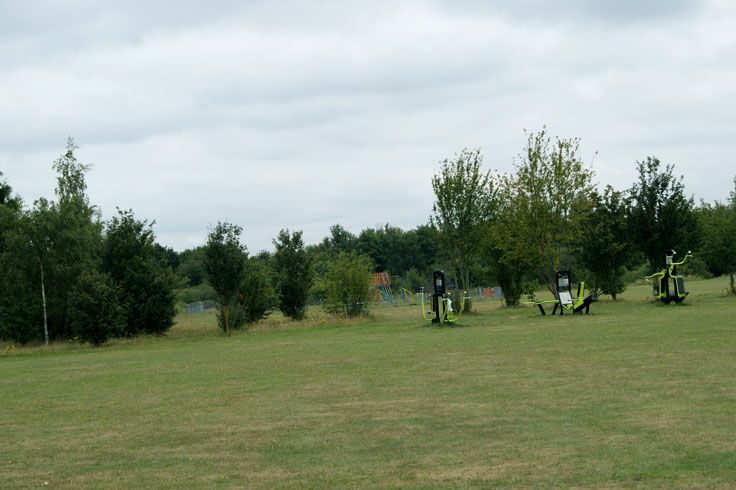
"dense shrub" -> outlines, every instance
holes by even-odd
[[[271,284],[271,273],[268,267],[267,259],[260,257],[251,257],[246,261],[245,274],[241,289],[239,306],[242,311],[242,320],[248,324],[256,322],[266,317],[274,308],[278,303],[278,299],[274,290]]]
[[[369,257],[353,251],[349,253],[340,252],[330,266],[325,279],[325,308],[328,312],[337,313],[343,313],[351,317],[361,315],[365,310],[370,297],[370,272],[372,268],[372,263]]]
[[[313,282],[313,273],[310,259],[304,247],[302,232],[295,232],[291,235],[288,230],[281,230],[274,241],[275,251],[273,258],[273,265],[276,291],[278,296],[279,309],[286,316],[298,320],[304,317],[309,292]]]
[[[209,284],[203,283],[198,285],[180,289],[176,291],[176,300],[182,303],[187,304],[202,301],[215,301],[217,296],[213,288]]]
[[[104,344],[109,338],[121,336],[123,332],[124,318],[123,311],[118,303],[119,291],[110,277],[101,273],[84,271],[78,283],[71,293],[70,312],[70,318],[73,335],[83,342],[89,342],[97,346]]]
[[[119,304],[123,310],[124,320],[124,335],[133,336],[143,333],[164,333],[172,326],[175,313],[173,288],[174,284],[173,273],[166,263],[159,259],[155,246],[154,235],[150,224],[145,221],[137,221],[131,211],[119,211],[108,224],[102,252],[102,271],[109,274],[119,290]]]

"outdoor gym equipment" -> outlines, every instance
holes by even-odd
[[[646,277],[647,281],[652,281],[653,289],[653,294],[655,298],[666,304],[670,304],[671,302],[680,303],[684,300],[689,293],[685,289],[683,276],[677,274],[677,267],[685,264],[688,258],[692,256],[690,250],[681,261],[675,262],[674,257],[677,253],[673,250],[664,250],[665,258],[664,267],[661,271]]]
[[[434,292],[432,298],[431,311],[426,311],[424,287],[420,290],[422,314],[425,320],[430,320],[434,323],[438,324],[443,322],[448,323],[453,323],[459,320],[464,310],[465,301],[467,297],[467,293],[462,297],[459,310],[455,313],[452,302],[447,293],[445,275],[440,269],[433,272],[433,284]]]
[[[556,272],[556,283],[557,299],[546,301],[538,301],[526,302],[536,305],[543,316],[547,314],[544,307],[545,304],[554,304],[552,315],[556,314],[559,307],[559,314],[563,315],[565,311],[581,314],[584,310],[588,315],[591,303],[597,301],[597,297],[592,294],[585,297],[585,281],[578,282],[577,295],[574,299],[571,295],[570,282],[570,271],[561,270]]]

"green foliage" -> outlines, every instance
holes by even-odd
[[[356,248],[360,253],[370,256],[377,272],[389,271],[393,274],[402,275],[407,271],[412,268],[425,273],[429,271],[436,260],[437,248],[436,231],[430,226],[420,226],[415,229],[405,231],[400,228],[387,224],[382,227],[376,228],[365,228],[358,236],[356,242]]]
[[[28,238],[27,229],[29,222],[28,213],[12,210],[0,204],[0,215],[3,219],[4,230],[0,240],[0,302],[0,339],[21,343],[37,341],[44,339],[43,317],[39,265],[33,252]]]
[[[313,303],[321,303],[325,302],[326,288],[325,278],[330,266],[341,250],[347,252],[353,250],[370,257],[373,262],[376,271],[389,271],[393,274],[401,275],[413,268],[424,276],[428,276],[437,262],[437,232],[431,225],[422,225],[407,231],[386,224],[382,227],[364,229],[357,238],[339,225],[331,227],[330,237],[326,238],[319,244],[305,247],[308,256],[311,263],[314,277],[308,300]]]
[[[524,236],[524,223],[521,218],[520,200],[515,198],[514,180],[507,176],[495,176],[496,182],[495,186],[498,190],[498,210],[487,224],[485,238],[483,242],[482,255],[488,267],[490,277],[498,283],[504,294],[504,300],[507,306],[516,306],[525,290],[524,279],[527,272],[532,268],[533,264],[525,247]]]
[[[73,335],[83,342],[88,342],[97,346],[101,345],[111,338],[122,335],[125,322],[123,308],[118,304],[118,299],[121,295],[111,278],[107,274],[86,271],[81,274],[79,282],[71,292],[70,317]]]
[[[637,267],[626,269],[623,275],[622,280],[625,285],[640,284],[647,284],[645,277],[649,274],[649,266],[648,261],[647,263],[643,263]]]
[[[95,269],[101,241],[101,226],[97,210],[89,204],[86,192],[85,174],[90,166],[79,163],[74,154],[76,147],[70,138],[65,153],[54,162],[53,167],[57,172],[56,203],[39,198],[30,210],[19,210],[19,200],[15,200],[13,219],[5,222],[12,227],[4,230],[3,276],[14,278],[13,282],[6,281],[0,294],[0,309],[6,312],[2,335],[26,342],[49,338],[70,338],[71,332],[69,313],[70,295],[83,271]],[[8,216],[9,206],[4,205],[2,213]]]
[[[309,292],[312,286],[314,275],[309,256],[305,250],[301,231],[295,232],[291,235],[287,229],[280,231],[277,237],[273,242],[275,249],[273,264],[275,283],[280,311],[287,317],[299,320],[304,317]]]
[[[172,247],[164,246],[158,243],[154,243],[155,253],[156,259],[163,264],[168,267],[173,271],[177,270],[177,269],[180,264],[180,260],[179,255]]]
[[[14,196],[12,188],[3,177],[3,173],[0,171],[0,254],[4,251],[5,247],[4,242],[4,237],[5,233],[13,229],[14,223],[21,210],[22,202],[18,196]]]
[[[577,244],[583,233],[583,222],[590,211],[593,192],[592,171],[584,166],[580,155],[579,140],[557,138],[552,142],[545,128],[538,132],[528,134],[526,146],[516,162],[514,174],[492,176],[490,186],[493,190],[494,201],[493,212],[486,221],[482,255],[489,276],[502,286],[507,306],[515,306],[531,284],[544,283],[550,291],[554,291],[554,272],[562,267],[570,267]]]
[[[330,227],[330,236],[325,238],[323,241],[324,246],[334,254],[335,254],[341,251],[349,252],[356,248],[356,237],[339,224],[336,224]]]
[[[91,165],[79,163],[73,152],[78,148],[70,135],[67,140],[66,152],[53,163],[52,167],[57,173],[57,186],[55,192],[60,204],[78,201],[84,206],[89,207],[89,202],[86,193],[87,188],[85,176],[87,172],[91,169]]]
[[[66,151],[51,165],[57,173],[57,185],[56,190],[57,202],[47,203],[42,200],[37,201],[32,212],[33,227],[36,238],[33,242],[36,255],[44,267],[48,309],[49,334],[51,338],[69,338],[72,334],[68,317],[69,293],[75,286],[83,271],[90,271],[96,268],[102,241],[102,225],[99,214],[99,210],[90,204],[87,194],[86,175],[91,167],[78,161],[75,155],[76,146],[71,136],[67,142]]]
[[[174,280],[171,269],[165,261],[161,258],[157,249],[151,223],[136,220],[131,210],[118,210],[118,214],[111,219],[107,226],[101,257],[101,270],[109,275],[119,289],[119,301],[124,317],[124,335],[131,336],[147,333],[162,334],[172,326],[175,313],[173,288]]]
[[[25,216],[21,211],[21,203],[19,198],[14,198],[12,188],[5,179],[0,178],[0,339],[4,339],[24,343],[38,338],[37,327],[41,324],[38,320],[41,314],[40,301],[36,301],[37,295],[30,278],[35,276],[38,266],[29,259],[30,247],[26,238],[21,232],[21,225]]]
[[[349,317],[358,316],[366,310],[370,295],[370,274],[373,264],[368,256],[359,254],[355,250],[348,253],[341,251],[330,265],[325,280],[325,309],[332,313],[344,313]]]
[[[432,185],[435,196],[431,218],[431,222],[438,232],[439,251],[450,266],[462,289],[467,291],[470,287],[470,270],[474,262],[478,260],[484,229],[484,225],[492,214],[496,205],[495,192],[490,174],[482,171],[482,157],[479,150],[464,150],[455,159],[442,161],[439,173],[433,176]]]
[[[271,282],[272,273],[269,267],[269,257],[260,255],[247,259],[244,277],[240,292],[238,306],[242,313],[239,317],[247,324],[259,321],[267,316],[278,304],[278,298]],[[233,328],[241,328],[242,324],[235,323]]]
[[[515,203],[512,210],[518,224],[514,239],[517,255],[523,250],[535,279],[546,285],[550,291],[554,291],[554,272],[560,268],[570,267],[562,260],[572,256],[575,245],[582,233],[581,220],[589,209],[593,186],[592,182],[593,172],[583,165],[579,147],[580,143],[577,138],[567,139],[556,138],[553,144],[544,127],[540,132],[528,134],[527,145],[516,165],[515,174],[504,182],[508,188],[506,192]]]
[[[417,269],[411,268],[404,273],[403,278],[404,284],[404,288],[408,290],[414,292],[418,292],[419,288],[423,287],[425,283],[430,284],[428,283],[432,282],[427,280],[426,276],[422,275]]]
[[[183,283],[192,286],[197,286],[203,283],[206,279],[206,273],[204,266],[205,247],[202,246],[183,251],[179,255],[179,264],[176,270],[178,276],[184,281]]]
[[[182,303],[187,304],[202,301],[216,301],[217,296],[213,288],[207,284],[199,284],[199,285],[182,288],[176,291],[176,300]]]
[[[216,293],[220,308],[218,315],[218,323],[223,331],[227,333],[234,329],[239,329],[245,321],[245,317],[240,310],[238,298],[245,278],[245,268],[247,256],[247,250],[240,240],[242,227],[225,222],[218,222],[215,228],[209,231],[207,244],[205,248],[203,265],[209,282]]]
[[[696,256],[703,258],[710,272],[717,275],[728,274],[730,279],[730,288],[733,294],[736,294],[736,285],[734,279],[736,272],[736,205],[727,205],[719,203],[709,204],[704,203],[699,210],[698,214],[702,235],[701,245]]]
[[[625,266],[632,258],[632,247],[628,234],[627,216],[628,212],[628,204],[623,193],[614,190],[611,186],[607,186],[602,196],[596,192],[593,197],[593,207],[590,213],[585,215],[582,222],[583,229],[578,245],[578,256],[582,265],[591,275],[588,279],[591,290],[599,290],[604,294],[610,294],[615,302],[618,293],[624,292],[626,284],[624,278],[626,270]]]
[[[0,172],[0,206],[2,206],[18,211],[21,209],[22,202],[20,197],[13,195],[13,191],[11,186],[3,176],[3,172]],[[2,222],[0,220],[0,225]]]
[[[632,203],[628,219],[631,237],[635,244],[647,257],[651,272],[662,268],[664,250],[672,249],[685,251],[696,248],[697,240],[697,222],[694,212],[694,199],[685,197],[683,179],[673,176],[673,165],[664,165],[655,157],[647,157],[645,161],[637,162],[639,177],[631,190]]]

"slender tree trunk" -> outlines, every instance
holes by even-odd
[[[617,294],[616,292],[612,292],[611,294],[613,302],[616,302],[617,298]]]
[[[730,274],[729,272],[730,286],[732,294],[736,295],[736,288],[734,274],[732,271]]]
[[[38,258],[39,262],[41,278],[41,283],[42,303],[43,307],[44,327],[44,333],[45,345],[49,345],[49,339],[47,319],[47,310],[45,290],[44,271],[42,261]]]

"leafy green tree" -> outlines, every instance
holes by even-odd
[[[83,271],[95,269],[101,241],[101,226],[97,209],[90,204],[86,192],[85,176],[90,167],[79,162],[75,155],[76,146],[73,140],[68,138],[66,151],[51,165],[57,173],[56,202],[39,199],[30,210],[16,213],[12,230],[5,234],[3,242],[7,249],[4,255],[4,276],[15,278],[12,284],[7,283],[5,293],[17,303],[22,300],[22,306],[6,306],[1,308],[10,313],[4,315],[10,326],[4,329],[11,336],[23,342],[38,340],[41,332],[45,341],[56,338],[69,338],[71,334],[69,311],[70,297]],[[31,289],[36,293],[34,299],[26,296]],[[6,188],[1,194],[10,195]],[[38,328],[42,323],[43,329]]]
[[[254,323],[267,317],[278,304],[278,298],[271,281],[272,273],[270,269],[271,257],[265,252],[246,260],[244,276],[239,295],[239,305],[243,319],[246,324]]]
[[[18,196],[14,196],[12,188],[8,182],[4,179],[2,171],[0,173],[0,254],[4,249],[4,237],[5,233],[14,227],[17,222],[17,218],[21,210],[22,202]]]
[[[323,244],[331,253],[335,255],[341,251],[348,252],[356,248],[356,237],[342,226],[341,224],[336,224],[330,227],[330,236],[323,239]]]
[[[496,175],[494,178],[497,191],[498,205],[497,211],[486,224],[485,235],[483,241],[482,256],[489,270],[489,277],[499,284],[504,294],[504,300],[507,306],[517,306],[524,291],[526,284],[525,279],[534,265],[529,256],[525,239],[527,235],[522,215],[527,211],[521,208],[521,200],[516,197],[515,181],[509,176]]]
[[[4,173],[0,172],[0,206],[4,206],[13,208],[19,210],[22,204],[21,199],[13,194],[13,189],[4,177]]]
[[[21,224],[21,235],[18,241],[16,250],[22,251],[27,248],[30,257],[36,258],[38,266],[38,282],[40,286],[41,298],[41,304],[43,315],[43,325],[44,343],[48,345],[49,341],[48,311],[47,296],[47,282],[45,270],[51,265],[57,265],[53,255],[54,249],[54,239],[57,235],[59,222],[58,215],[45,199],[40,199],[35,204],[31,212],[24,215]],[[26,277],[36,277],[35,273]]]
[[[592,172],[584,166],[580,155],[579,140],[556,138],[553,143],[544,127],[540,132],[527,134],[527,144],[515,164],[513,174],[493,176],[490,186],[494,189],[494,210],[486,221],[483,241],[483,257],[489,276],[501,285],[507,306],[517,305],[523,293],[542,283],[555,293],[554,279],[556,270],[571,263],[578,243],[584,232],[583,222],[590,209],[593,193]]]
[[[179,255],[172,247],[164,246],[158,243],[154,243],[156,259],[160,262],[171,268],[172,271],[176,271],[180,264],[180,260]]]
[[[125,321],[123,311],[118,302],[120,294],[112,279],[106,274],[90,271],[84,271],[81,276],[71,295],[70,316],[73,334],[82,342],[89,342],[97,346],[104,344],[110,338],[122,336]]]
[[[582,235],[581,221],[589,208],[593,190],[592,171],[584,166],[580,153],[580,143],[578,139],[566,139],[556,138],[553,144],[545,128],[536,133],[529,133],[526,147],[517,162],[514,175],[509,180],[511,198],[515,201],[514,207],[515,217],[520,223],[516,245],[527,254],[530,271],[534,271],[535,279],[546,285],[552,293],[556,290],[554,285],[555,271],[570,263],[576,242]]]
[[[179,254],[179,264],[176,270],[177,274],[181,279],[183,284],[190,286],[198,286],[206,281],[206,273],[204,267],[205,246],[201,246],[186,250]]]
[[[407,255],[412,259],[406,264],[405,271],[414,268],[422,273],[426,274],[437,268],[435,266],[438,261],[437,232],[433,226],[429,225],[420,225],[406,233],[406,238],[409,244]]]
[[[388,271],[393,275],[401,276],[412,268],[418,271],[426,272],[430,270],[437,259],[437,251],[436,234],[431,226],[424,225],[411,230],[405,231],[400,228],[387,224],[382,227],[376,228],[367,228],[361,231],[356,240],[356,249],[361,253],[370,256],[378,272]]]
[[[439,172],[432,177],[432,185],[435,196],[431,220],[432,225],[436,227],[440,253],[450,266],[461,287],[467,291],[470,287],[470,271],[474,262],[478,260],[485,225],[493,211],[495,200],[490,173],[481,171],[482,157],[479,150],[472,151],[465,149],[452,160],[445,159],[441,164]]]
[[[156,246],[152,223],[136,220],[131,210],[118,210],[118,214],[112,218],[107,225],[101,257],[101,270],[109,275],[119,291],[119,303],[123,312],[124,335],[133,336],[145,333],[158,334],[164,333],[173,325],[175,313],[174,302],[174,279],[172,271],[165,259],[161,257]]]
[[[0,180],[0,339],[23,343],[44,339],[42,323],[41,283],[38,279],[39,266],[35,259],[27,233],[30,224],[29,213],[21,209],[21,199],[13,195],[11,186],[4,180]]]
[[[736,294],[736,286],[734,278],[736,274],[736,205],[727,205],[717,202],[712,205],[704,203],[699,210],[698,213],[702,235],[701,245],[697,255],[704,259],[710,272],[716,275],[728,274],[731,293]]]
[[[628,219],[631,237],[635,245],[646,257],[652,271],[662,268],[663,250],[674,249],[687,250],[696,248],[698,238],[696,234],[697,222],[694,212],[694,200],[685,196],[683,177],[677,178],[673,175],[673,165],[664,165],[655,157],[648,157],[643,161],[637,162],[639,176],[631,191],[632,202]]]
[[[275,249],[273,257],[275,284],[278,296],[280,310],[287,317],[299,320],[303,318],[305,314],[308,296],[313,282],[313,272],[310,259],[305,249],[301,231],[290,233],[287,229],[280,231],[277,237],[273,242]]]
[[[325,280],[325,308],[328,312],[335,313],[343,312],[350,317],[358,316],[364,312],[370,297],[370,274],[373,264],[368,256],[359,254],[355,250],[348,253],[341,251],[330,265]]]
[[[424,287],[425,283],[429,284],[430,281],[424,276],[415,268],[411,268],[404,273],[403,278],[404,288],[410,291],[414,292],[418,291],[420,287]]]
[[[67,149],[51,166],[57,172],[56,201],[48,204],[41,200],[37,202],[32,214],[37,241],[44,242],[42,246],[34,242],[34,248],[39,254],[44,265],[48,310],[49,334],[51,338],[70,338],[72,333],[68,313],[71,300],[70,296],[82,272],[96,269],[102,240],[102,226],[99,210],[88,201],[86,175],[92,166],[78,162],[75,152],[78,148],[71,137],[67,141]]]
[[[203,264],[209,283],[216,292],[220,309],[217,316],[220,328],[227,333],[235,329],[241,328],[246,319],[239,302],[239,297],[245,278],[246,271],[247,249],[240,241],[242,230],[240,226],[224,222],[218,222],[217,226],[210,230],[205,250]]]
[[[628,234],[628,203],[623,193],[614,190],[611,186],[607,186],[603,195],[595,194],[593,211],[586,215],[583,224],[584,231],[579,242],[579,255],[582,265],[592,274],[591,281],[591,286],[605,294],[610,294],[615,302],[618,293],[625,291],[624,277],[626,270],[626,264],[632,260],[632,247]]]

